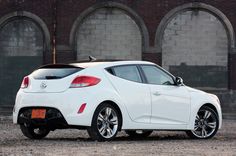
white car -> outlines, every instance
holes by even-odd
[[[143,61],[121,61],[107,62],[89,62],[69,64],[59,64],[43,66],[24,78],[21,87],[16,96],[16,101],[13,112],[13,122],[19,124],[22,131],[25,136],[32,139],[40,139],[44,137],[52,130],[64,128],[71,128],[86,129],[93,140],[104,141],[112,140],[120,130],[125,130],[130,137],[145,137],[151,134],[153,130],[184,130],[191,138],[205,139],[213,137],[222,124],[222,114],[219,100],[216,95],[210,94],[184,85],[183,80],[179,77],[175,77],[165,70],[154,63]]]

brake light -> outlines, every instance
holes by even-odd
[[[93,86],[98,84],[101,80],[101,79],[91,76],[79,76],[75,78],[72,82],[70,86],[70,88],[79,88]]]
[[[24,76],[21,86],[22,90],[23,89],[28,87],[29,85],[29,77],[27,75],[25,78]]]

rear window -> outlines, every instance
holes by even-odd
[[[34,79],[41,79],[39,80],[48,79],[60,79],[66,77],[75,73],[82,70],[84,68],[81,68],[69,65],[48,65],[43,67],[42,67],[33,72],[32,75]]]

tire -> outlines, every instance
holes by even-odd
[[[41,139],[45,137],[49,134],[50,130],[49,130],[45,128],[35,128],[31,126],[27,126],[23,124],[19,126],[21,127],[20,128],[22,132],[24,135],[25,136],[31,139]]]
[[[153,131],[151,130],[145,130],[147,131],[142,130],[138,131],[139,130],[126,130],[125,132],[130,136],[128,137],[135,138],[144,138],[149,136]]]
[[[111,104],[107,103],[102,103],[104,104],[99,105],[95,111],[94,115],[92,120],[91,127],[88,127],[87,130],[89,135],[93,140],[102,141],[109,141],[116,137],[117,133],[121,126],[121,116],[117,110]]]
[[[219,119],[217,113],[212,109],[206,106],[202,106],[204,107],[201,107],[197,114],[194,125],[194,130],[192,130],[186,131],[187,135],[191,138],[196,139],[207,139],[211,138],[217,133],[219,126]]]

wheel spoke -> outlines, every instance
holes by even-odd
[[[194,130],[195,131],[200,127],[197,125],[195,125]]]
[[[117,125],[118,124],[117,119],[117,117],[113,117],[110,121],[109,119],[109,124],[113,125]]]
[[[104,124],[99,130],[100,134],[104,135],[106,131]]]
[[[202,137],[206,137],[207,136],[207,132],[205,128],[203,126],[201,133],[202,133]]]
[[[102,114],[100,113],[98,117],[98,120],[103,121],[104,121],[104,118]]]
[[[107,112],[105,112],[106,114],[106,118],[108,119],[111,114],[112,109],[108,107],[107,107],[105,111]]]
[[[215,129],[216,127],[216,122],[212,122],[210,123],[206,123],[206,127],[207,126],[210,128]]]
[[[203,118],[206,119],[207,119],[211,116],[211,112],[210,112],[206,110]]]
[[[196,116],[196,117],[197,122],[198,121],[200,120],[199,115]]]
[[[106,129],[107,131],[108,136],[112,136],[113,134],[111,133],[113,133],[111,128],[109,127]]]

